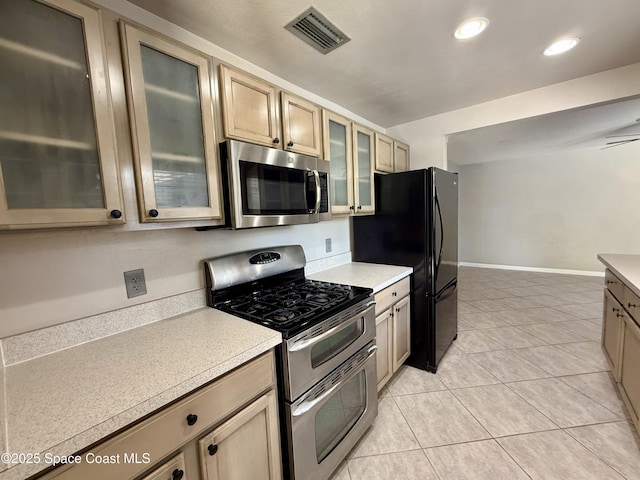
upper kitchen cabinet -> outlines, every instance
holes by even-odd
[[[321,155],[320,114],[320,108],[313,103],[286,92],[281,93],[283,135],[283,148],[289,151],[318,157]]]
[[[390,173],[394,172],[394,140],[390,137],[375,131],[375,170],[382,172]]]
[[[0,229],[100,225],[124,223],[116,153],[114,125],[108,80],[104,41],[101,32],[101,16],[99,11],[87,5],[70,0],[50,0],[45,3],[32,0],[0,2],[0,63],[2,67],[0,95],[2,107],[0,114]]]
[[[275,87],[251,75],[220,65],[220,77],[224,133],[226,137],[272,147],[280,147],[280,137],[277,113],[277,101]]]
[[[142,222],[149,222],[221,218],[220,178],[214,129],[210,58],[204,54],[165,39],[121,21],[128,98],[135,164],[140,216]]]
[[[403,172],[409,170],[409,145],[402,143],[398,141],[394,140],[394,172]]]
[[[324,140],[324,158],[330,161],[331,174],[330,179],[331,208],[333,214],[361,214],[374,212],[374,196],[373,173],[374,132],[330,111],[323,110]]]

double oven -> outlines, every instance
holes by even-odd
[[[319,480],[328,478],[369,427],[377,414],[375,318],[371,289],[311,280],[304,278],[305,257],[302,248],[296,245],[234,254],[205,261],[205,272],[210,306],[279,331],[284,341],[276,348],[284,470],[290,479]]]

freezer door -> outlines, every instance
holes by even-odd
[[[435,299],[435,313],[434,317],[435,325],[435,368],[437,366],[449,346],[457,336],[457,281],[454,281],[443,290]],[[436,372],[434,367],[432,371]]]
[[[458,258],[458,174],[432,168],[432,213],[431,211],[433,250],[428,254],[432,256],[432,265],[435,282],[430,289],[429,294],[437,294],[457,278]]]

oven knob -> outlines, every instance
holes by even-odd
[[[190,427],[196,423],[198,418],[197,415],[193,414],[190,414],[186,416],[187,423]]]
[[[155,209],[150,209],[148,213],[150,217],[156,218],[157,216],[158,218],[159,212]]]
[[[276,138],[273,139],[273,143],[275,144],[279,144],[280,143],[280,139],[276,137]]]
[[[184,472],[183,470],[175,469],[172,473],[172,480],[181,480],[184,476]]]
[[[210,456],[212,456],[216,454],[218,450],[218,446],[213,444],[211,444],[206,448],[208,448],[208,452]]]

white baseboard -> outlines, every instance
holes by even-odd
[[[600,277],[604,277],[604,271],[601,272],[597,271],[588,271],[576,270],[560,269],[533,267],[521,266],[505,265],[487,264],[467,262],[459,262],[459,266],[482,268],[499,269],[507,270],[526,271],[560,274],[578,275]]]

